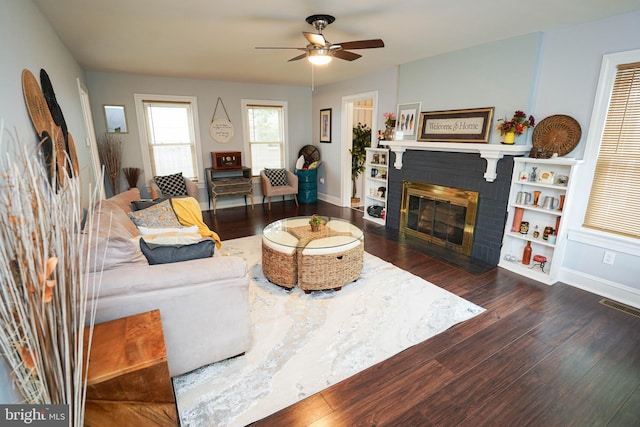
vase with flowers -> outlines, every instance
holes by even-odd
[[[387,140],[393,140],[395,132],[395,126],[396,122],[394,113],[384,113],[385,121],[385,126],[386,128],[384,134],[384,139]]]
[[[504,136],[503,144],[513,144],[516,136],[518,136],[525,132],[530,127],[535,127],[535,118],[531,115],[527,116],[523,111],[517,110],[511,120],[507,120],[507,118],[500,119],[497,121],[502,122],[496,127],[500,132],[501,136]]]

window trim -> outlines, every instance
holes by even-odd
[[[243,126],[244,151],[245,165],[252,170],[251,148],[249,140],[250,138],[250,132],[247,114],[249,105],[261,105],[278,107],[282,107],[283,119],[283,141],[282,145],[283,155],[283,166],[285,169],[289,169],[289,144],[288,109],[288,102],[281,100],[269,100],[247,99],[241,99],[242,122]],[[257,175],[253,175],[254,179]]]
[[[200,129],[198,117],[198,112],[197,97],[191,96],[144,94],[134,93],[134,98],[139,135],[139,146],[141,150],[143,165],[143,171],[145,182],[145,187],[148,187],[153,176],[147,138],[147,129],[144,108],[144,102],[148,101],[155,102],[165,102],[190,103],[192,110],[194,131],[195,161],[198,187],[202,187],[204,180],[204,172],[201,147]]]
[[[601,66],[585,147],[583,156],[584,162],[578,173],[578,177],[583,183],[580,187],[591,189],[593,182],[601,141],[605,126],[609,105],[618,65],[640,61],[640,49],[604,55]],[[640,247],[640,242],[632,243],[630,238],[600,230],[591,229],[583,226],[590,196],[590,191],[578,192],[576,190],[573,202],[576,214],[575,219],[569,222],[577,225],[569,227],[572,232],[570,240],[596,243],[600,239],[612,239],[619,242],[624,241],[635,247]],[[599,236],[596,240],[595,236]]]

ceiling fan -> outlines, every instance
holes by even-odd
[[[362,56],[348,50],[360,49],[381,48],[385,46],[383,40],[379,39],[352,41],[334,44],[326,40],[322,32],[327,26],[335,21],[334,16],[323,14],[315,14],[306,18],[306,22],[313,26],[318,33],[302,32],[309,44],[305,48],[289,47],[256,47],[256,49],[293,49],[305,51],[305,53],[292,58],[287,62],[297,61],[306,57],[313,65],[323,65],[329,63],[333,57],[349,61],[354,61]]]

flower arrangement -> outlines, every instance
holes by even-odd
[[[521,135],[527,128],[535,126],[535,118],[531,115],[527,118],[526,114],[523,111],[517,110],[514,114],[513,118],[509,121],[505,118],[498,120],[503,123],[501,123],[497,126],[497,130],[503,135],[510,132],[514,132],[516,136],[517,135]]]
[[[389,127],[395,127],[395,124],[396,122],[394,113],[384,113],[385,121],[385,125]]]

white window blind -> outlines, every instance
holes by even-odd
[[[259,175],[261,170],[268,168],[283,168],[285,160],[286,132],[285,131],[285,105],[266,105],[254,103],[249,103],[245,105],[244,117],[246,133],[245,135],[250,151],[250,165],[253,177]]]
[[[640,238],[640,198],[637,193],[640,186],[640,62],[618,65],[597,160],[594,178],[584,222],[585,227],[633,237]]]
[[[194,128],[193,111],[191,103],[184,102],[143,101],[144,114],[146,125],[147,144],[153,176],[169,175],[182,172],[185,177],[197,182],[199,179],[196,144]]]

